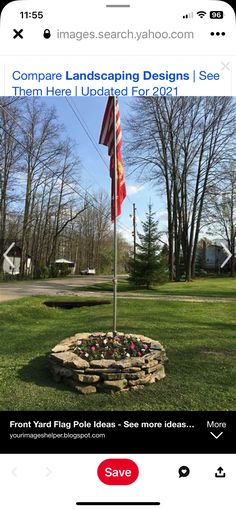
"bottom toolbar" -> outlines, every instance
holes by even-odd
[[[221,510],[225,508],[229,510],[235,509],[233,498],[236,478],[235,455],[147,455],[99,455],[55,454],[35,455],[3,455],[0,470],[1,486],[0,503],[3,510],[12,510],[16,508],[24,508],[24,510],[41,510],[42,508],[55,510],[75,510],[79,507],[84,510],[88,507],[92,510],[103,507],[112,509],[114,505],[123,510],[134,510],[149,510],[144,507],[157,506],[166,510],[190,510],[208,509]]]

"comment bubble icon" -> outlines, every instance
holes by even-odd
[[[190,470],[188,466],[181,466],[178,471],[179,474],[179,478],[184,477],[188,477],[190,473]]]

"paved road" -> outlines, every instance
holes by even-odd
[[[72,292],[79,286],[86,286],[92,284],[111,280],[112,276],[91,276],[82,276],[60,279],[56,279],[33,281],[25,281],[5,283],[0,284],[0,302],[2,302],[20,298],[35,295],[53,295]]]
[[[13,282],[0,284],[0,302],[4,302],[15,299],[19,299],[23,297],[41,295],[60,295],[91,296],[95,297],[112,298],[112,293],[110,292],[89,291],[77,290],[79,286],[83,287],[91,284],[112,280],[112,276],[93,276],[80,276],[63,279],[56,279],[33,281]],[[235,298],[230,297],[226,298],[218,297],[191,296],[181,295],[160,294],[158,295],[127,292],[118,292],[118,298],[122,299],[142,299],[162,301],[204,302],[236,302]],[[118,276],[124,280],[124,275]]]

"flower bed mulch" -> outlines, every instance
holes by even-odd
[[[103,335],[95,336],[92,333],[86,340],[78,341],[74,350],[81,358],[89,360],[98,359],[111,359],[118,360],[131,357],[140,357],[151,352],[151,342],[143,342],[139,336],[135,335],[121,335],[117,334],[114,338],[104,333]]]

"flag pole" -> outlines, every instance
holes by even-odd
[[[113,106],[114,126],[114,172],[113,181],[114,185],[113,192],[114,223],[113,242],[113,338],[116,334],[117,322],[117,153],[116,148],[117,150],[116,129],[116,96],[114,96]]]

